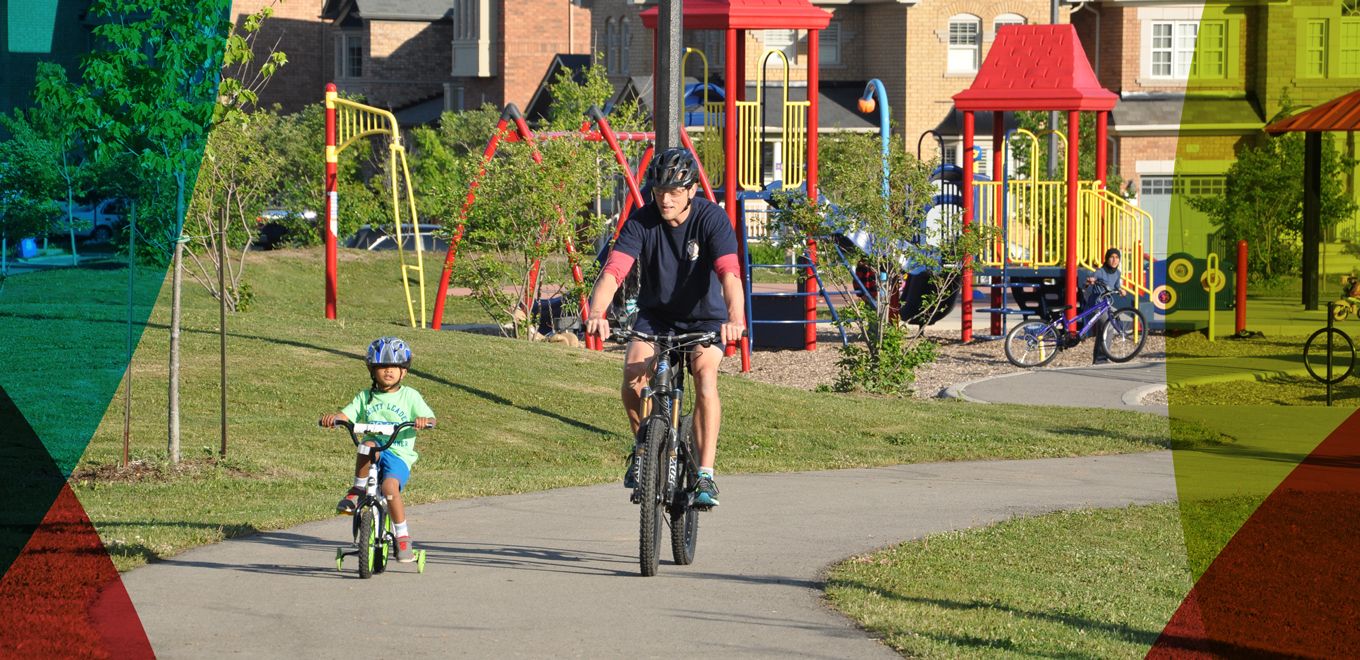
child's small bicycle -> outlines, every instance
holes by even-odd
[[[348,430],[355,445],[369,450],[372,458],[368,480],[363,493],[359,495],[353,522],[353,542],[349,551],[342,547],[337,548],[335,561],[338,571],[342,570],[344,556],[357,555],[359,562],[359,576],[366,579],[377,573],[385,571],[396,542],[386,498],[379,493],[379,470],[378,465],[381,452],[390,448],[401,431],[415,426],[414,422],[390,423],[354,423],[344,420],[336,420],[335,424]],[[376,435],[387,433],[387,438],[373,447],[363,446],[361,437],[370,434]],[[417,573],[424,573],[426,555],[424,549],[414,549]]]
[[[1105,290],[1095,305],[1073,318],[1072,323],[1083,324],[1078,333],[1069,333],[1066,329],[1069,322],[1062,315],[1066,307],[1055,311],[1056,317],[1047,321],[1033,320],[1025,321],[1012,328],[1005,338],[1004,351],[1008,361],[1019,367],[1026,368],[1043,366],[1052,360],[1060,350],[1075,346],[1094,329],[1101,318],[1108,317],[1103,330],[1096,338],[1101,344],[1107,357],[1113,362],[1122,363],[1133,359],[1142,349],[1146,340],[1147,326],[1142,314],[1134,308],[1113,309],[1111,299],[1113,292]]]
[[[1329,306],[1329,312],[1334,321],[1343,321],[1349,316],[1355,316],[1360,317],[1360,298],[1352,295],[1356,290],[1357,277],[1347,277],[1343,283],[1343,295]]]

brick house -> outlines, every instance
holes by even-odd
[[[1222,191],[1225,173],[1239,149],[1260,138],[1262,126],[1280,111],[1286,89],[1296,110],[1325,101],[1360,87],[1360,9],[1355,1],[1307,0],[1202,3],[1102,0],[1082,7],[1071,16],[1103,85],[1122,96],[1112,118],[1111,133],[1117,142],[1119,171],[1142,206],[1158,218],[1176,218],[1176,230],[1158,241],[1160,253],[1186,251],[1201,254],[1210,248],[1202,238],[1212,232],[1206,217],[1189,207],[1188,198]],[[1353,138],[1337,138],[1348,153],[1356,155]],[[1353,174],[1347,188],[1354,194],[1356,188]]]
[[[527,104],[555,55],[589,51],[590,12],[569,0],[323,0],[319,17],[328,24],[329,42],[316,57],[331,64],[321,66],[342,91],[364,94],[373,105],[402,110],[417,121],[429,121],[445,110],[462,110],[488,103],[499,105],[509,102]]]
[[[836,88],[848,90],[853,100],[871,78],[881,79],[888,94],[895,132],[912,151],[925,131],[934,130],[945,134],[946,160],[956,161],[961,150],[961,130],[951,115],[952,95],[968,87],[994,39],[997,27],[1008,24],[1048,22],[1049,0],[918,0],[903,2],[848,0],[830,1],[812,0],[813,4],[832,13],[831,24],[821,34],[820,79],[823,92],[836,102]],[[656,3],[631,0],[586,0],[593,14],[591,51],[601,57],[617,87],[651,76],[654,50],[653,33],[643,28],[638,14]],[[790,31],[768,30],[746,34],[746,80],[752,84],[759,77],[761,56],[769,49],[782,50],[791,62],[790,78],[795,87],[805,85],[808,62],[806,34]],[[694,30],[685,32],[685,45],[705,52],[710,66],[710,77],[720,78],[725,56],[721,32]],[[701,59],[692,56],[687,63],[685,75],[697,81],[703,77]],[[766,80],[781,81],[782,67],[771,62]],[[939,155],[936,141],[927,139],[922,156],[933,157]],[[822,130],[837,130],[824,119],[839,116],[830,112],[823,120]],[[1064,4],[1059,13],[1064,22],[1070,9]],[[979,127],[979,134],[990,135],[990,124]],[[990,152],[988,141],[982,141],[984,151]],[[876,129],[876,120],[865,122]]]

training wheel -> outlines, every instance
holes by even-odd
[[[424,572],[426,560],[426,551],[422,549],[423,550],[415,550],[416,556],[418,574]]]
[[[336,551],[336,563],[337,571],[342,571],[344,552],[344,548],[338,547]]]

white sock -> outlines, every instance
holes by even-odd
[[[404,522],[394,524],[394,532],[397,537],[409,536],[408,525],[407,521],[402,521]]]
[[[367,476],[362,477],[355,477],[353,487],[359,489],[364,489],[367,484]]]
[[[700,474],[707,474],[710,478],[714,478],[715,475],[713,467],[707,467],[701,466],[698,470]]]

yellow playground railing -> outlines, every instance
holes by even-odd
[[[1117,246],[1123,254],[1121,273],[1123,288],[1138,297],[1151,296],[1151,284],[1148,278],[1148,269],[1144,268],[1148,255],[1153,254],[1151,217],[1147,212],[1108,190],[1091,188],[1080,191],[1078,201],[1078,261],[1081,266],[1094,269],[1102,265],[1104,249]]]
[[[388,137],[390,191],[396,244],[401,265],[401,280],[405,291],[409,321],[412,327],[425,327],[427,315],[423,263],[423,245],[416,210],[411,178],[399,129],[395,116],[390,112],[341,98],[329,92],[325,101],[336,110],[336,147],[332,159],[357,140],[365,137],[382,135]],[[407,264],[403,243],[403,220],[399,177],[403,183],[415,248],[415,264]],[[410,276],[413,271],[416,277],[421,311],[417,317],[410,285]]]

